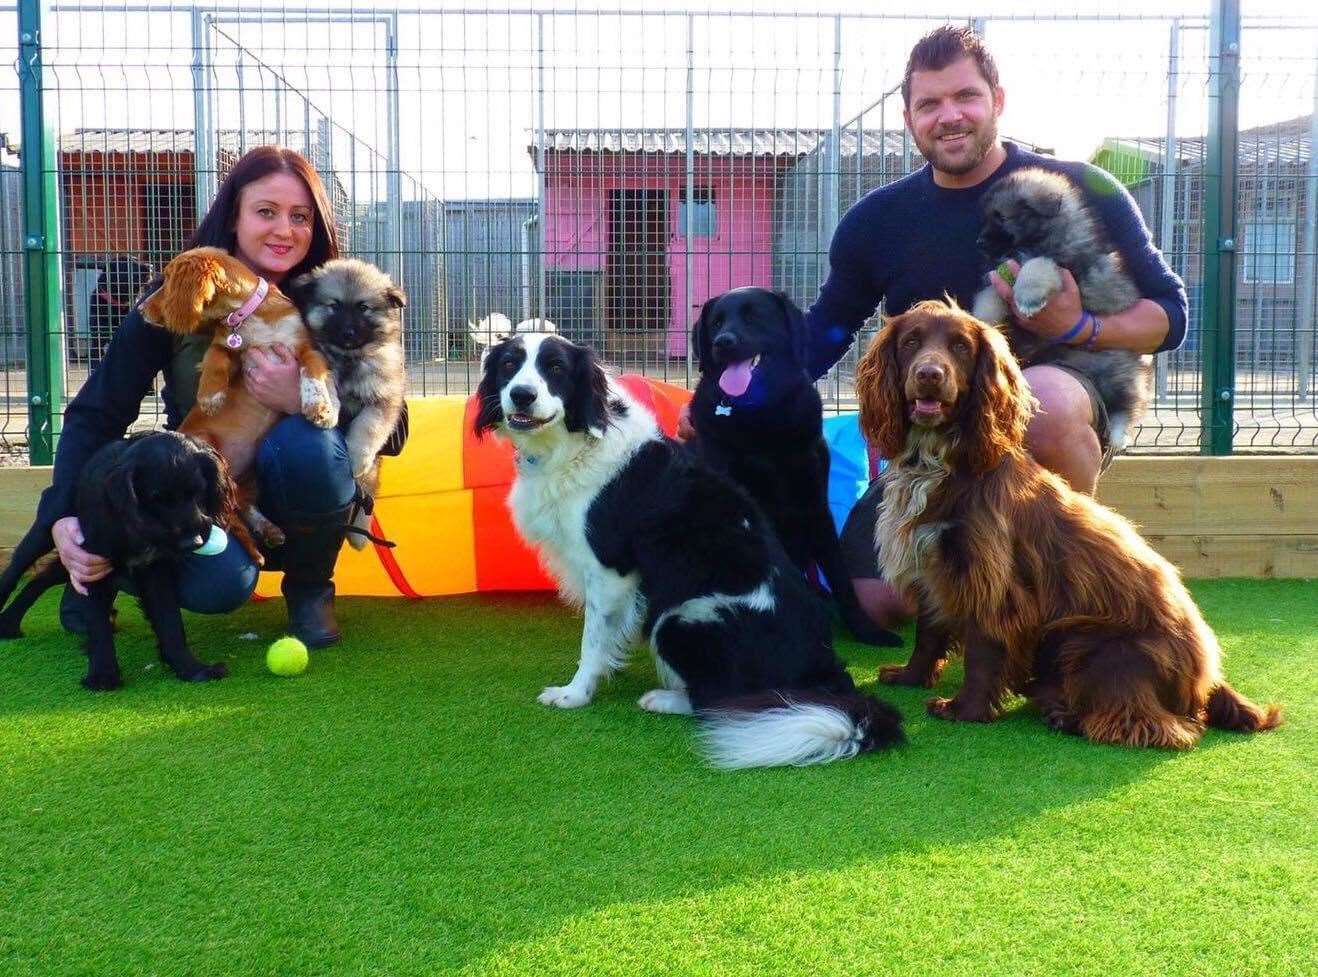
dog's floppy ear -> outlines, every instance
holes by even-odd
[[[401,309],[407,306],[406,295],[402,288],[395,284],[391,284],[384,292],[386,300],[390,306],[396,309]]]
[[[609,423],[608,406],[608,377],[591,347],[573,345],[573,391],[565,406],[565,427],[569,432],[585,431],[593,437],[602,438]]]
[[[791,349],[797,364],[804,367],[808,359],[809,335],[803,311],[785,291],[773,291],[773,295],[782,308],[791,341]]]
[[[484,352],[482,362],[482,376],[474,395],[477,407],[473,430],[477,438],[481,438],[504,420],[500,397],[501,391],[498,375],[498,371],[508,340],[503,340],[487,348]]]
[[[973,473],[981,474],[995,468],[1009,451],[1024,451],[1026,429],[1037,405],[1003,334],[996,328],[977,322],[979,347],[963,416],[964,444],[968,466]]]
[[[315,293],[317,276],[314,272],[307,272],[282,285],[281,289],[289,300],[296,306],[300,313],[305,312]]]
[[[235,513],[238,508],[236,487],[223,456],[203,442],[197,441],[195,445],[194,461],[206,484],[206,514],[222,522]]]
[[[206,249],[195,249],[178,255],[165,268],[162,286],[145,300],[141,308],[143,317],[152,324],[180,335],[189,335],[198,331],[204,310],[215,298],[217,294],[228,290],[232,285],[223,261]]]
[[[909,423],[903,382],[897,357],[897,338],[904,316],[898,316],[886,321],[857,365],[855,389],[860,406],[860,424],[862,432],[877,448],[882,457],[893,460],[905,445]]]
[[[145,538],[145,521],[142,517],[135,479],[138,467],[135,454],[125,453],[119,458],[102,487],[108,516],[115,520],[114,533],[119,539],[141,540]]]
[[[714,296],[703,304],[700,314],[692,328],[692,347],[696,357],[698,371],[703,374],[713,369],[714,365],[712,355],[711,335],[713,307],[721,296]]]

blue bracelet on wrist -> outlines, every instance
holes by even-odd
[[[1054,337],[1051,342],[1054,344],[1063,344],[1068,343],[1079,335],[1087,324],[1093,319],[1092,313],[1083,309],[1080,318],[1070,330],[1062,336]]]
[[[1091,314],[1093,328],[1091,333],[1081,348],[1087,351],[1094,351],[1098,339],[1101,331],[1102,322],[1098,317]]]

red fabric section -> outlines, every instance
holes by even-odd
[[[491,432],[479,439],[474,434],[473,427],[477,412],[477,399],[472,395],[467,401],[464,414],[462,435],[463,453],[463,485],[468,488],[511,484],[515,474],[512,449],[510,445]]]
[[[473,488],[472,516],[474,523],[476,582],[478,591],[537,590],[556,590],[555,584],[541,568],[537,553],[523,541],[513,525],[506,503],[509,485]]]
[[[373,543],[376,554],[385,572],[391,581],[403,596],[419,600],[420,596],[411,586],[395,558],[391,548]],[[372,534],[381,539],[388,539],[377,517],[372,515],[370,529]]]

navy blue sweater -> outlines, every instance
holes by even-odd
[[[929,164],[909,176],[872,191],[850,208],[838,225],[830,249],[830,272],[806,318],[811,333],[810,370],[819,378],[846,353],[858,331],[883,300],[886,314],[899,315],[919,301],[951,295],[966,309],[986,282],[989,265],[976,243],[982,224],[980,205],[984,194],[998,181],[1017,168],[1036,166],[1068,175],[1083,190],[1144,298],[1157,302],[1166,312],[1170,328],[1158,351],[1177,349],[1185,337],[1188,303],[1184,286],[1152,243],[1147,227],[1130,194],[1105,171],[1085,163],[1064,162],[1032,153],[1006,142],[1006,161],[990,177],[974,187],[953,190],[936,186]]]

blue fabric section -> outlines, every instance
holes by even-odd
[[[856,501],[870,485],[869,464],[865,441],[860,431],[857,413],[829,417],[824,420],[823,432],[830,451],[830,477],[828,491],[830,509],[839,534]]]
[[[278,526],[289,516],[311,516],[325,514],[342,509],[351,502],[355,491],[344,435],[336,429],[319,429],[299,414],[280,420],[261,444],[256,461],[260,510]]]

